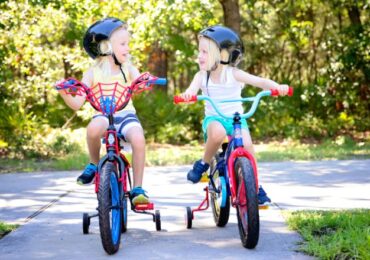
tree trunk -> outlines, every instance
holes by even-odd
[[[354,32],[358,35],[363,32],[363,28],[362,23],[360,18],[361,16],[360,11],[357,5],[351,5],[347,7],[347,10]],[[358,63],[360,68],[364,75],[366,85],[370,85],[370,70],[366,65],[366,61],[364,61],[363,57],[358,57],[359,61]],[[358,36],[355,35],[356,39]]]
[[[149,54],[148,68],[151,74],[152,74],[157,77],[166,78],[167,78],[168,62],[168,57],[166,52],[157,45],[153,45],[151,50]],[[166,92],[167,92],[167,86],[161,86],[157,89],[160,89]]]
[[[237,0],[219,0],[219,1],[222,6],[224,15],[224,25],[234,30],[238,33],[240,34],[240,27],[241,19],[239,11],[239,1]]]

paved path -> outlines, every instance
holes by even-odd
[[[196,206],[203,197],[202,184],[192,185],[185,182],[185,173],[191,166],[147,168],[145,179],[146,187],[157,209],[161,210],[162,232],[155,231],[155,226],[150,217],[129,212],[128,232],[122,237],[121,248],[112,258],[140,259],[207,259],[211,258],[226,259],[311,259],[307,256],[294,251],[300,238],[296,233],[288,230],[279,209],[299,209],[310,208],[319,209],[342,208],[370,208],[370,160],[356,161],[287,162],[277,163],[261,163],[259,167],[260,181],[275,203],[268,211],[260,211],[261,219],[261,228],[259,244],[255,250],[247,250],[241,247],[234,208],[228,224],[224,229],[215,227],[210,209],[195,215],[192,230],[186,229],[184,221],[185,206]],[[82,235],[82,212],[94,212],[97,203],[92,186],[82,187],[75,184],[75,179],[79,172],[34,173],[0,174],[0,220],[22,223],[21,227],[0,240],[0,259],[108,259],[101,245],[97,219],[92,219],[89,235]]]

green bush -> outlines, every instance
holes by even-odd
[[[145,130],[146,138],[149,142],[153,142],[179,144],[183,144],[191,142],[193,140],[201,140],[201,120],[203,116],[203,108],[202,104],[181,105],[174,105],[171,97],[161,91],[151,91],[151,92],[139,94],[134,98],[134,102],[138,116]]]

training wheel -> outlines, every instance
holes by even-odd
[[[155,218],[156,230],[159,231],[161,230],[161,223],[160,212],[161,211],[157,210],[155,212]]]
[[[190,207],[186,207],[186,212],[185,217],[186,225],[187,229],[191,229],[192,227],[192,211]]]
[[[89,232],[90,218],[88,214],[89,213],[83,213],[83,234],[88,234]]]

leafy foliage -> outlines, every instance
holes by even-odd
[[[87,124],[91,110],[87,104],[78,114],[68,109],[53,88],[54,81],[71,76],[81,78],[83,72],[92,64],[82,48],[81,40],[87,27],[95,21],[107,16],[115,16],[128,22],[132,36],[131,51],[134,63],[141,71],[152,70],[152,54],[159,50],[164,53],[169,85],[166,91],[144,94],[136,98],[135,102],[148,139],[155,142],[185,143],[201,139],[200,123],[203,113],[201,105],[173,106],[171,99],[172,95],[181,92],[187,87],[198,68],[195,61],[197,46],[197,34],[203,27],[223,22],[222,6],[215,0],[155,0],[145,1],[54,0],[10,1],[0,2],[1,22],[0,20],[0,149],[5,147],[7,155],[12,154],[22,156],[50,156],[54,151],[44,152],[38,136],[48,136],[51,128],[80,128]],[[347,0],[281,1],[272,0],[262,1],[250,1],[240,0],[241,33],[246,48],[245,59],[241,68],[253,74],[270,78],[281,83],[288,83],[296,88],[293,98],[266,99],[250,123],[253,137],[257,139],[269,137],[319,138],[357,131],[368,131],[370,127],[370,89],[370,24],[369,5],[364,1]],[[254,95],[257,90],[247,87],[244,91],[244,95]]]

